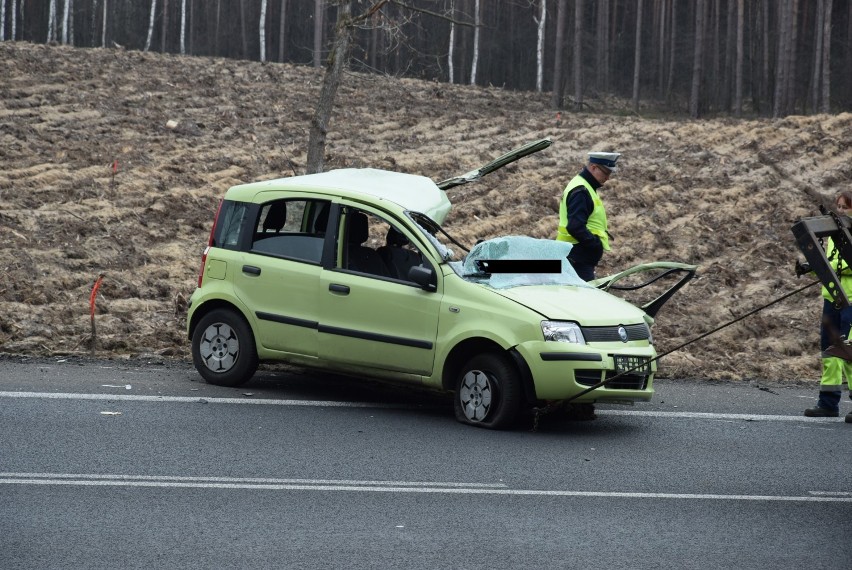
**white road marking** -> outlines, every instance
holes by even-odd
[[[254,398],[238,398],[191,396],[155,396],[124,394],[51,393],[35,392],[20,392],[0,391],[0,398],[15,398],[83,400],[135,401],[148,402],[267,405],[311,407],[369,408],[396,409],[421,409],[425,407],[413,404],[400,404],[369,402],[356,402]],[[789,415],[695,412],[677,411],[653,411],[631,410],[597,409],[596,414],[602,416],[624,416],[693,419],[763,421],[788,421],[818,423],[830,423],[843,422],[842,418],[816,418],[806,417],[800,414]]]
[[[352,402],[305,400],[292,400],[212,397],[196,396],[187,397],[179,396],[157,396],[113,394],[57,393],[23,392],[11,392],[1,391],[0,397],[11,398],[57,399],[76,400],[142,401],[147,402],[197,403],[216,404],[240,404],[290,406],[325,407],[378,408],[415,408],[418,406],[408,405],[361,402]]]
[[[0,473],[0,484],[87,486],[223,489],[242,490],[365,492],[451,494],[604,498],[753,501],[776,502],[797,502],[852,503],[852,496],[836,496],[828,493],[812,492],[810,496],[759,495],[741,495],[678,493],[583,491],[537,489],[510,489],[501,484],[422,482],[303,480],[281,479],[254,479],[199,477],[171,477],[111,475],[40,474],[26,473]]]

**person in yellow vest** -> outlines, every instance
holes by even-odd
[[[839,357],[837,351],[831,349],[838,339],[849,340],[849,334],[852,327],[852,306],[841,309],[836,308],[827,289],[822,287],[823,307],[820,330],[822,358],[822,373],[820,383],[820,391],[817,403],[814,407],[806,409],[804,415],[810,417],[838,417],[844,374],[846,377],[850,398],[852,398],[852,363],[846,358]],[[842,287],[848,298],[852,299],[852,269],[841,258],[831,238],[826,243],[826,256],[835,272],[840,279]],[[842,216],[852,215],[852,192],[844,191],[837,196],[836,205],[838,213]],[[852,411],[845,415],[845,423],[852,423]],[[845,349],[839,352],[840,356],[849,356],[845,352],[850,349],[844,342]]]
[[[606,212],[602,201],[597,192],[607,181],[615,170],[620,153],[594,151],[589,153],[588,165],[568,183],[563,192],[560,204],[558,233],[556,239],[574,244],[567,258],[581,279],[587,281],[595,279],[595,269],[605,251],[610,250]]]

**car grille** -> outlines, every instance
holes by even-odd
[[[604,387],[610,389],[635,390],[643,390],[647,388],[648,376],[643,374],[624,374]],[[575,379],[577,383],[586,386],[592,386],[602,381],[601,370],[575,370]],[[607,371],[606,376],[606,380],[616,375],[614,371]]]
[[[621,342],[622,340],[619,335],[617,326],[608,326],[606,327],[581,327],[586,342]],[[650,338],[650,328],[644,323],[623,326],[627,333],[627,341],[646,340]]]

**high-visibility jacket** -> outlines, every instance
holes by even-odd
[[[840,279],[841,286],[849,299],[852,300],[852,268],[847,263],[842,261],[839,250],[837,250],[831,238],[829,238],[826,245],[826,254],[831,266]],[[822,297],[834,303],[834,300],[829,293],[828,289],[823,284],[822,291]]]
[[[567,200],[568,195],[572,189],[582,186],[578,191],[588,190],[593,202],[593,209],[586,224],[587,229],[593,234],[600,238],[604,250],[611,250],[608,240],[606,212],[602,201],[590,183],[578,173],[569,183],[564,190],[560,204],[559,221],[557,240],[573,243],[580,241],[570,234],[567,229],[568,223]]]

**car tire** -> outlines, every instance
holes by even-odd
[[[505,429],[513,427],[517,423],[523,404],[523,398],[520,374],[508,355],[500,353],[484,353],[471,358],[459,372],[455,386],[454,405],[456,419],[463,423],[491,429]]]
[[[250,326],[241,315],[230,309],[216,309],[202,317],[194,331],[192,339],[192,352],[193,362],[198,372],[208,383],[221,386],[232,387],[242,385],[252,377],[257,368],[258,361],[255,342]]]

